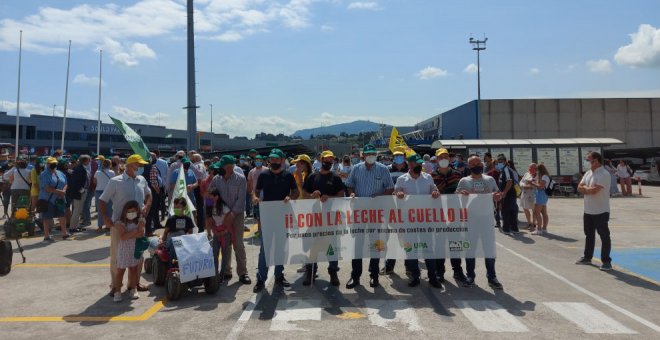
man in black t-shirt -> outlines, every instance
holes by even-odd
[[[260,194],[263,194],[263,201],[277,201],[282,200],[287,203],[291,197],[297,197],[297,188],[295,180],[292,174],[287,171],[283,171],[283,167],[286,156],[280,149],[273,149],[269,155],[270,161],[270,167],[259,174],[255,189],[252,194],[252,199],[254,203],[258,203]],[[263,237],[263,233],[259,230],[261,240],[261,244],[258,262],[257,282],[252,292],[257,293],[264,289],[269,267],[266,264]],[[290,283],[283,276],[284,265],[275,265],[275,283],[283,287],[289,287]],[[261,220],[261,228],[268,227],[270,221]]]
[[[303,185],[304,198],[309,199],[320,199],[321,202],[325,202],[328,198],[335,197],[343,197],[345,192],[345,187],[340,177],[332,169],[334,161],[334,154],[330,151],[324,151],[321,155],[321,167],[320,171],[307,176]],[[331,285],[336,286],[340,284],[337,274],[339,270],[338,261],[329,261],[328,272],[330,276]],[[307,263],[305,277],[303,281],[303,286],[311,285],[312,280],[316,275],[317,267],[317,263]]]
[[[500,171],[499,183],[498,184],[499,188],[502,193],[501,207],[502,223],[502,232],[508,235],[519,232],[517,220],[518,214],[518,209],[515,190],[514,186],[516,182],[512,170],[508,167],[505,155],[499,153],[495,167]]]

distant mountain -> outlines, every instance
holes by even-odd
[[[353,134],[358,134],[361,132],[369,132],[378,131],[381,124],[369,121],[360,120],[352,122],[314,128],[298,130],[291,135],[305,139],[309,139],[311,135],[319,135],[330,134],[338,136],[343,132],[350,135]],[[389,124],[387,129],[389,131]]]

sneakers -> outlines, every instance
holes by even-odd
[[[465,283],[467,279],[467,278],[462,272],[460,273],[455,273],[453,276],[454,279],[459,283],[463,285],[465,285]]]
[[[383,268],[382,268],[380,272],[379,271],[379,275],[386,276],[384,275],[389,275],[393,273],[393,268],[388,268],[387,266]]]
[[[531,235],[543,235],[543,231],[540,229],[538,229],[532,232],[531,231]]]
[[[290,287],[290,283],[286,280],[284,276],[282,276],[275,279],[275,284],[284,287]]]
[[[586,259],[584,256],[577,261],[576,260],[575,264],[580,265],[592,265],[592,263],[591,259]]]
[[[121,302],[123,300],[122,297],[121,292],[117,291],[114,294],[114,296],[113,301],[119,303],[117,302]]]
[[[420,282],[420,279],[418,278],[413,278],[409,281],[408,286],[409,287],[415,287],[419,286]]]
[[[498,278],[493,278],[488,280],[488,283],[490,287],[497,290],[501,290],[503,289],[503,285],[496,279]]]
[[[611,263],[607,262],[604,262],[600,267],[599,269],[602,271],[611,271],[613,269]]]
[[[310,286],[312,282],[312,277],[313,273],[311,271],[307,271],[305,274],[305,277],[302,283],[305,286]]]
[[[54,240],[49,236],[45,237],[44,236],[43,242],[53,242]]]
[[[467,288],[475,287],[475,285],[474,278],[470,277],[466,277],[464,282],[463,283],[463,287],[469,287]]]
[[[374,288],[379,287],[379,278],[375,276],[371,278],[370,279],[370,284],[369,282],[370,287]]]
[[[439,280],[438,281],[437,277],[433,277],[429,278],[429,283],[432,287],[440,289],[444,288],[443,287]]]
[[[500,229],[501,233],[507,235],[507,236],[511,236],[513,234],[509,231],[506,231],[502,229]]]
[[[128,293],[129,299],[134,300],[139,298],[139,295],[136,288],[133,288],[128,291]]]
[[[62,236],[62,240],[64,240],[68,239],[71,235],[69,234],[64,235]]]

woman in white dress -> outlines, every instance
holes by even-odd
[[[520,186],[522,190],[520,201],[521,207],[523,208],[527,222],[528,229],[533,230],[535,229],[536,221],[536,217],[533,211],[535,204],[536,187],[533,183],[536,176],[537,165],[535,163],[531,163],[528,168],[528,172],[526,172],[520,181]]]

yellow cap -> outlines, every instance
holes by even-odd
[[[328,157],[333,157],[333,158],[335,157],[333,152],[328,150],[327,151],[323,151],[321,154],[321,157],[322,159]]]
[[[56,158],[52,157],[48,157],[46,160],[46,164],[57,164],[58,162],[58,160]]]
[[[99,155],[94,159],[104,161],[105,159],[106,158],[102,155]]]
[[[393,155],[405,155],[406,148],[401,146],[399,146],[394,148]]]
[[[298,155],[295,159],[291,161],[291,164],[295,164],[301,160],[306,162],[310,164],[310,165],[312,164],[311,159],[308,155],[304,154],[300,154],[302,155]]]
[[[437,150],[435,154],[437,156],[441,156],[439,155],[445,154],[449,155],[449,154],[448,150],[444,148],[441,148]]]
[[[137,163],[143,165],[150,164],[144,160],[139,154],[133,154],[127,158],[126,162],[127,166],[128,164]]]

